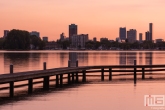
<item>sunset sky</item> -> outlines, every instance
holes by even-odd
[[[40,32],[41,37],[45,36],[49,36],[49,40],[55,40],[59,38],[61,33],[64,32],[67,37],[68,35],[68,24],[74,23],[78,25],[78,34],[89,34],[89,38],[97,37],[98,39],[101,37],[106,37],[110,39],[114,39],[119,36],[119,27],[125,27],[125,25],[127,29],[137,29],[137,33],[143,32],[143,40],[145,37],[144,33],[149,30],[149,23],[152,22],[153,24],[153,39],[160,38],[165,39],[165,0],[0,0],[0,37],[3,36],[3,30],[19,29],[23,30],[32,31],[36,31]]]

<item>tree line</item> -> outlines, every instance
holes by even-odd
[[[34,35],[29,35],[31,34],[27,31],[23,30],[21,30],[14,29],[10,31],[5,38],[0,38],[0,49],[11,50],[22,50],[37,49],[43,49],[45,45],[45,43],[41,40],[42,39]]]
[[[165,49],[165,42],[154,43],[151,41],[147,41],[139,42],[137,41],[133,43],[126,42],[128,41],[122,43],[115,41],[111,42],[107,40],[104,40],[99,42],[97,41],[90,41],[86,42],[86,49],[93,49],[93,50],[97,49],[101,49],[105,50],[104,49],[106,50],[113,49],[111,50],[115,49],[113,50],[120,49],[126,50],[137,49],[157,49],[161,50]]]

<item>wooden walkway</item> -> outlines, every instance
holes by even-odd
[[[63,83],[64,75],[67,75],[67,83],[70,84],[73,82],[77,82],[76,83],[80,82],[79,78],[81,77],[81,82],[86,82],[86,76],[87,78],[88,74],[95,73],[99,73],[100,79],[102,81],[104,81],[105,77],[105,72],[107,73],[108,71],[108,79],[111,81],[113,78],[113,76],[129,76],[127,75],[133,76],[134,83],[136,84],[137,76],[137,75],[141,75],[141,79],[143,79],[144,80],[146,75],[161,75],[165,75],[164,73],[160,73],[161,71],[165,71],[165,65],[108,65],[94,66],[90,66],[72,67],[64,67],[60,68],[46,69],[46,63],[44,63],[43,66],[43,70],[31,71],[14,73],[13,70],[13,65],[10,65],[10,73],[8,74],[4,74],[0,75],[0,84],[4,84],[9,83],[9,91],[10,97],[13,97],[14,95],[14,82],[16,82],[28,80],[28,92],[30,95],[33,91],[33,81],[34,79],[43,78],[43,89],[45,90],[49,90],[50,77],[53,76],[54,76],[57,78],[55,79],[56,83],[56,87],[62,87]],[[120,75],[115,73],[119,73],[120,71]],[[153,73],[151,74],[149,73],[151,72]],[[123,73],[123,74],[121,73],[122,71]],[[157,72],[155,73],[152,72]]]

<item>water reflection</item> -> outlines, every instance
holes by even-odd
[[[17,52],[11,53],[13,52],[0,52],[0,67],[1,65],[0,73],[5,73],[9,72],[9,65],[12,64],[14,65],[15,72],[20,71],[25,71],[43,69],[43,62],[47,62],[47,68],[51,68],[66,67],[68,66],[68,61],[71,56],[72,56],[72,59],[77,60],[78,58],[79,64],[77,65],[81,66],[94,65],[132,65],[134,64],[134,60],[137,60],[137,64],[150,64],[148,65],[157,64],[163,64],[165,61],[165,52],[149,51],[150,52],[142,51],[71,51],[73,52],[65,51],[44,51],[46,52],[40,51],[42,52],[39,51],[35,52],[27,52],[23,53]],[[76,55],[76,56],[71,55],[71,53],[77,54]]]

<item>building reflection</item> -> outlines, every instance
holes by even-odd
[[[68,53],[64,52],[60,52],[60,67],[68,66]]]
[[[119,55],[119,64],[122,65],[134,65],[134,60],[137,60],[137,53],[135,52],[120,52]]]
[[[146,65],[152,65],[153,61],[152,63],[153,53],[151,52],[145,52],[145,61]],[[152,69],[153,68],[149,68],[151,71]],[[150,72],[152,75],[152,71]],[[152,78],[152,76],[149,77]]]
[[[14,65],[14,70],[15,70],[14,72],[28,71],[31,70],[40,69],[38,68],[40,64],[40,53],[30,53],[26,52],[28,53],[4,53],[4,64],[5,74],[6,72],[9,73],[9,66],[10,64]]]
[[[126,65],[126,59],[127,53],[125,52],[120,52],[119,55],[119,64],[122,65]]]
[[[127,65],[134,65],[134,59],[135,61],[137,57],[137,53],[135,52],[128,52],[127,55]]]
[[[69,54],[70,66],[72,67],[76,67],[76,61],[78,60],[77,53],[78,52],[70,52]]]
[[[87,52],[79,52],[77,58],[78,56],[78,61],[80,66],[88,66],[88,61],[89,53]]]
[[[142,61],[143,57],[142,54],[143,56],[142,52],[139,52],[139,65],[142,65],[143,63],[143,59]]]

